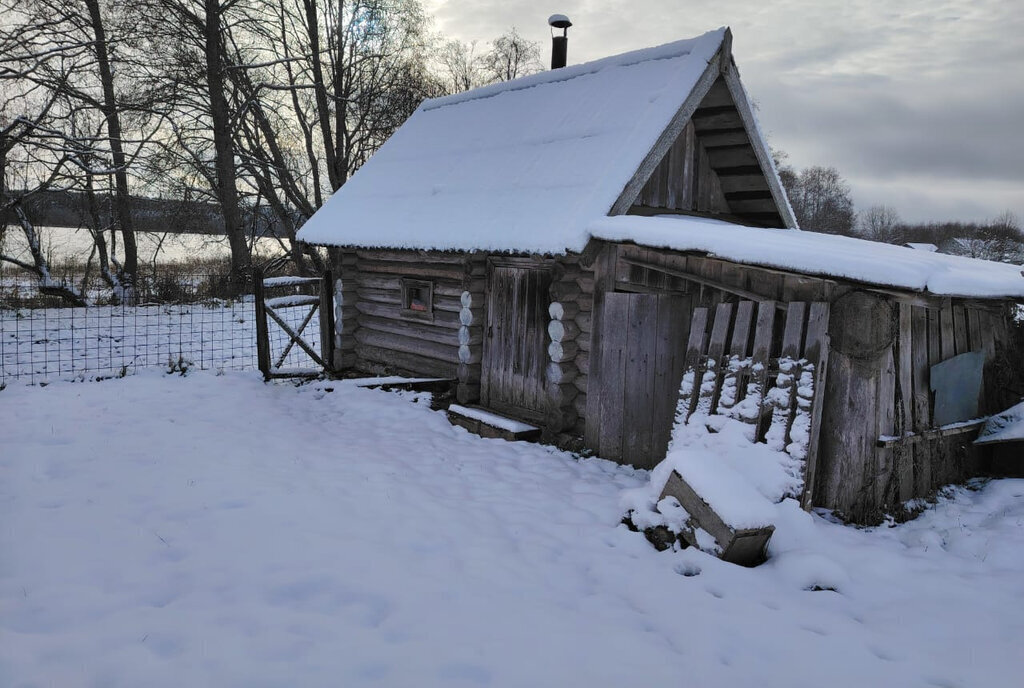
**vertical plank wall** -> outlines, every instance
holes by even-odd
[[[1006,324],[998,310],[951,301],[936,309],[880,297],[850,296],[861,301],[834,320],[829,330],[832,337],[821,444],[822,460],[814,503],[832,508],[856,522],[877,522],[885,513],[897,513],[905,500],[926,496],[942,485],[961,481],[980,472],[979,453],[972,447],[972,433],[922,440],[909,438],[890,447],[876,446],[880,436],[900,437],[933,429],[933,395],[929,387],[929,367],[951,357],[973,351],[982,351],[990,361]],[[980,414],[995,412],[990,394],[983,393]]]
[[[685,357],[685,346],[692,310],[692,298],[664,294],[608,293],[604,295],[601,330],[601,379],[589,389],[590,417],[596,420],[590,431],[596,442],[596,449],[602,457],[631,464],[640,468],[653,468],[664,456],[672,426]]]
[[[594,330],[599,331],[606,291],[689,294],[698,306],[714,309],[720,302],[748,298],[780,301],[827,301],[834,304],[868,294],[864,312],[832,313],[829,334],[832,341],[827,376],[817,479],[812,504],[837,509],[856,521],[868,522],[910,498],[926,496],[941,486],[979,473],[978,453],[970,446],[971,434],[928,440],[887,449],[876,447],[879,436],[920,432],[932,429],[932,394],[929,388],[929,367],[966,351],[983,351],[990,361],[999,340],[1008,338],[1006,316],[999,301],[989,303],[934,299],[934,305],[921,305],[924,299],[875,293],[841,281],[744,266],[704,257],[623,244],[606,246],[595,261]],[[1000,411],[996,381],[986,380],[982,413]],[[600,438],[586,421],[585,443],[591,448],[599,447]],[[842,352],[843,337],[859,336],[863,341],[853,343],[853,351]],[[586,420],[600,409],[587,401],[580,411]],[[591,357],[589,371],[600,374],[600,358]],[[595,337],[592,346],[600,348],[600,337]]]

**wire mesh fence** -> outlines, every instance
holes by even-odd
[[[130,373],[135,369],[154,366],[244,370],[256,368],[255,327],[251,294],[230,298],[216,297],[211,286],[224,283],[224,275],[194,274],[164,282],[158,290],[141,291],[137,305],[108,305],[68,307],[33,291],[29,285],[10,278],[0,282],[0,386],[18,378],[35,384],[53,379],[97,377]]]
[[[16,379],[34,384],[59,379],[83,379],[123,375],[145,367],[251,370],[258,369],[256,312],[253,294],[232,295],[226,272],[186,273],[176,270],[140,283],[135,305],[115,304],[69,307],[58,298],[40,293],[30,278],[8,274],[0,277],[0,387]],[[311,314],[306,295],[316,294],[316,280],[300,280],[296,285],[275,289],[275,315],[285,325],[269,320],[266,339],[274,365],[285,370],[316,367],[304,346],[320,356],[320,311]],[[292,333],[302,333],[302,345],[295,343]],[[94,302],[102,300],[89,294]]]

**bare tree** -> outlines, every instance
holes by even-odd
[[[448,40],[443,43],[439,50],[436,58],[437,66],[435,70],[439,75],[445,94],[452,94],[470,90],[486,84],[487,80],[481,67],[481,59],[476,50],[476,41],[466,42],[455,40]]]
[[[1016,217],[1012,212],[1006,211],[994,220],[978,226],[971,232],[962,232],[963,236],[946,241],[944,247],[949,252],[981,259],[1003,262],[1018,263],[1024,261],[1024,236]]]
[[[103,277],[117,296],[131,299],[138,272],[138,256],[130,203],[129,170],[145,143],[146,133],[133,140],[125,136],[124,117],[130,117],[136,131],[146,129],[152,113],[140,100],[138,84],[127,87],[135,75],[131,58],[142,29],[119,4],[103,0],[0,0],[0,7],[12,20],[0,31],[3,48],[0,52],[0,79],[21,85],[17,100],[27,104],[52,93],[62,115],[49,122],[44,136],[41,122],[33,135],[24,140],[37,146],[64,147],[68,155],[58,188],[82,190],[94,201],[97,193],[109,194],[113,201],[109,227],[90,227],[101,262]],[[114,239],[109,244],[102,238],[105,230],[120,236],[124,260],[119,262],[113,252]],[[125,87],[118,89],[114,72]],[[148,126],[151,134],[158,124]],[[74,123],[79,131],[69,130]],[[137,116],[145,109],[147,116]]]
[[[119,104],[116,94],[104,19],[101,12],[99,0],[84,0],[88,11],[89,23],[95,40],[92,45],[96,58],[96,69],[98,73],[102,94],[101,110],[106,121],[107,141],[109,146],[115,182],[114,213],[116,227],[121,233],[125,258],[123,267],[124,285],[124,298],[133,304],[138,276],[138,253],[131,209],[127,163],[122,137],[122,128]],[[101,250],[101,261],[106,261],[106,252]]]
[[[898,243],[901,236],[900,228],[901,220],[898,213],[893,207],[885,205],[877,205],[871,207],[859,217],[859,232],[863,237],[875,241],[890,243]]]
[[[238,112],[233,109],[230,96],[228,44],[244,19],[244,0],[140,0],[136,7],[163,53],[151,67],[151,78],[157,85],[159,96],[168,105],[169,117],[159,139],[161,152],[145,162],[151,178],[162,178],[163,190],[174,189],[176,193],[191,193],[200,186],[215,200],[220,211],[223,234],[227,239],[231,256],[230,286],[237,292],[242,291],[251,278],[251,257],[239,191],[238,164],[235,140]]]
[[[799,225],[805,230],[836,234],[853,235],[856,217],[849,186],[835,167],[814,166],[803,170],[790,181],[791,186],[786,189]]]
[[[248,205],[265,203],[283,229],[289,252],[300,268],[309,262],[314,269],[321,266],[318,252],[296,240],[296,229],[403,123],[424,98],[440,93],[436,80],[426,71],[429,42],[426,18],[417,2],[410,0],[364,0],[360,2],[315,2],[311,0],[279,0],[248,8],[240,29],[229,33],[226,56],[230,64],[226,84],[233,110],[238,113],[235,135],[242,193]]]
[[[485,74],[491,82],[507,81],[542,71],[543,67],[540,57],[539,43],[530,41],[519,34],[514,26],[505,33],[492,41],[490,50],[481,57]]]
[[[538,43],[524,39],[513,26],[505,33],[491,41],[486,52],[478,54],[477,43],[454,40],[443,41],[435,57],[436,69],[445,93],[451,94],[465,91],[492,83],[509,80],[539,72],[543,70]]]
[[[8,224],[15,223],[23,235],[28,253],[27,259],[6,251],[6,247],[0,244],[0,262],[16,266],[35,276],[40,293],[61,297],[75,305],[85,305],[88,299],[72,285],[54,279],[48,259],[43,250],[40,233],[25,211],[25,203],[34,196],[53,187],[71,158],[59,137],[55,137],[49,126],[60,97],[50,92],[31,114],[27,112],[11,117],[0,111],[0,220],[6,237]],[[26,94],[23,89],[20,104],[27,107],[31,93]]]

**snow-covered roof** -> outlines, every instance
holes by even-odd
[[[867,284],[938,295],[980,298],[1024,298],[1024,277],[1021,266],[916,250],[900,246],[849,237],[802,231],[749,227],[710,219],[682,216],[663,216],[649,217],[626,215],[594,220],[587,229],[596,238],[612,241],[631,241],[644,246],[705,253],[712,257],[745,264],[776,268],[804,274],[841,278]]]
[[[588,240],[587,225],[597,217],[606,215],[702,76],[728,33],[722,28],[694,38],[518,79],[423,103],[373,157],[300,229],[299,238],[310,243],[400,248],[534,252],[555,254],[583,250]]]

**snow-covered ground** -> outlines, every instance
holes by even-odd
[[[1024,667],[1024,481],[993,481],[975,490],[957,488],[914,522],[892,528],[854,529],[799,511],[790,500],[778,508],[770,561],[755,569],[738,568],[695,550],[657,552],[642,537],[619,525],[623,496],[646,482],[649,475],[597,459],[582,460],[547,447],[473,437],[428,408],[423,395],[386,393],[339,383],[266,385],[253,373],[167,375],[151,370],[112,381],[7,387],[0,401],[0,686],[218,686],[786,686],[1019,686]]]

